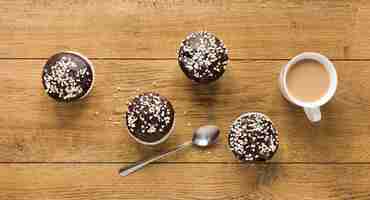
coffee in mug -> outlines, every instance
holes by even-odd
[[[302,101],[307,102],[313,102],[318,100],[327,93],[330,85],[330,77],[324,66],[320,63],[314,60],[302,60],[293,65],[287,74],[287,87],[290,94],[296,98]]]

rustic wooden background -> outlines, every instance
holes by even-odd
[[[0,0],[0,139],[0,200],[102,200],[125,199],[206,199],[210,200],[293,199],[354,199],[361,200],[370,199],[370,101],[370,1],[362,0],[170,0],[106,0],[102,1],[84,0]],[[280,96],[277,84],[277,78],[280,68],[293,56],[304,51],[314,51],[327,55],[336,65],[339,78],[339,85],[336,98],[323,108],[323,121],[317,126],[311,126],[300,109],[290,105]],[[80,52],[91,59],[96,69],[96,84],[91,96],[81,102],[70,104],[58,104],[44,94],[40,78],[42,67],[48,57],[61,50],[70,50]],[[141,91],[157,91],[171,100],[176,110],[177,125],[175,132],[165,144],[153,148],[143,147],[129,138],[126,128],[122,123],[127,100]],[[237,162],[227,148],[227,134],[230,123],[241,113],[247,111],[260,111],[270,116],[280,131],[281,148],[270,163],[249,165]],[[180,42],[189,32],[207,30],[222,38],[229,49],[231,61],[223,78],[210,86],[196,86],[186,79],[177,65],[176,52]],[[223,129],[219,144],[207,150],[191,149],[154,164],[135,174],[124,178],[118,176],[117,169],[141,158],[189,140],[193,129],[208,123],[215,123]]]

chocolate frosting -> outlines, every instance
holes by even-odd
[[[127,126],[131,134],[138,139],[145,142],[151,143],[156,142],[160,140],[164,137],[170,132],[174,122],[174,116],[175,112],[170,102],[164,97],[159,95],[160,94],[149,92],[151,93],[145,93],[137,96],[130,101],[128,106],[128,110],[126,113],[126,120]]]
[[[265,115],[261,113],[250,112],[242,115],[232,124],[229,134],[229,146],[231,150],[238,159],[244,161],[263,161],[271,159],[278,148],[279,144],[278,133],[273,124],[271,120]]]
[[[54,55],[49,58],[43,69],[42,78],[43,85],[46,93],[53,98],[58,101],[62,101],[67,102],[79,99],[83,97],[88,93],[91,88],[93,83],[94,73],[93,69],[90,65],[88,61],[82,57],[76,54],[67,52],[63,52]]]
[[[228,55],[227,50],[224,45],[222,41],[218,39],[215,35],[207,32],[194,32],[187,36],[185,40],[181,44],[180,48],[178,52],[178,62],[182,70],[188,78],[196,82],[201,83],[208,83],[216,80],[220,78],[223,74],[226,66],[228,62]]]

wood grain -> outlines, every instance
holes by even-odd
[[[339,78],[339,85],[336,98],[323,108],[323,120],[319,126],[312,126],[305,117],[301,109],[290,105],[281,97],[277,85],[277,77],[281,67],[287,61],[233,61],[222,79],[209,86],[194,85],[186,79],[174,60],[161,61],[155,60],[92,60],[96,67],[97,81],[91,96],[84,101],[73,104],[59,104],[44,95],[40,81],[41,70],[44,60],[1,60],[0,65],[4,70],[0,70],[0,92],[5,95],[0,101],[0,128],[1,132],[0,143],[0,162],[131,162],[177,144],[187,141],[191,138],[192,129],[208,123],[214,123],[221,127],[222,131],[221,139],[218,145],[208,150],[192,149],[176,155],[165,162],[237,162],[227,148],[227,132],[231,122],[240,114],[247,111],[257,111],[265,113],[271,117],[280,132],[281,146],[272,162],[318,162],[322,163],[343,162],[370,162],[370,151],[368,147],[370,140],[369,130],[370,108],[370,70],[368,61],[335,61]],[[128,136],[126,127],[123,123],[123,113],[126,109],[126,103],[128,99],[142,91],[156,91],[170,99],[176,110],[176,128],[174,133],[165,144],[154,148],[148,148],[137,144]]]
[[[370,165],[280,165],[256,165],[252,166],[235,164],[215,164],[211,165],[203,164],[168,164],[152,165],[141,171],[127,177],[121,177],[117,176],[117,170],[121,165],[114,164],[100,165],[87,165],[83,164],[55,165],[34,164],[24,165],[10,165],[1,165],[2,178],[0,180],[0,198],[4,200],[28,200],[32,199],[49,200],[86,200],[135,199],[159,199],[186,200],[190,199],[235,200],[270,200],[291,199],[320,200],[339,199],[370,200],[370,192],[368,187],[370,183],[369,171]]]
[[[59,50],[74,50],[95,58],[175,58],[177,49],[180,42],[189,32],[204,30],[214,32],[223,40],[230,51],[231,59],[285,59],[293,56],[302,51],[313,51],[320,52],[336,59],[369,59],[370,51],[368,40],[370,33],[370,2],[363,0],[317,1],[307,0],[251,0],[247,1],[237,0],[224,1],[220,0],[150,0],[146,1],[138,0],[106,0],[102,2],[83,0],[58,0],[54,1],[42,0],[27,0],[7,1],[1,0],[0,5],[0,58],[46,58]]]
[[[370,200],[370,151],[368,147],[370,142],[370,56],[370,1],[360,0],[315,1],[311,0],[109,0],[102,1],[84,0],[22,0],[12,1],[0,0],[0,116],[0,200],[74,200],[151,199],[263,200],[288,199],[320,200],[339,199]],[[323,53],[335,61],[339,77],[339,85],[335,99],[322,109],[324,120],[317,126],[312,126],[306,119],[301,109],[290,105],[281,96],[277,87],[277,78],[280,68],[289,58],[303,51],[313,51]],[[92,59],[96,69],[97,81],[91,95],[83,101],[70,104],[56,103],[44,94],[41,83],[41,69],[47,57],[62,50],[71,50],[79,52]],[[165,144],[151,148],[139,145],[129,138],[123,119],[127,100],[142,91],[156,91],[170,99],[176,109],[176,130]],[[231,122],[240,114],[247,111],[263,112],[271,117],[280,132],[281,145],[277,154],[269,164],[244,165],[237,162],[227,148],[227,132]],[[212,31],[224,41],[229,50],[231,61],[227,72],[222,79],[211,85],[205,86],[194,85],[183,75],[176,62],[176,53],[179,43],[190,31]],[[216,124],[222,128],[220,143],[208,150],[190,149],[148,167],[144,170],[125,178],[119,177],[116,171],[126,164],[189,140],[193,128],[210,123]]]

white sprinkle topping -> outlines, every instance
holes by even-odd
[[[239,159],[244,160],[250,161],[257,160],[266,160],[271,158],[277,149],[279,144],[278,133],[274,127],[270,119],[262,113],[257,113],[251,112],[242,115],[232,124],[229,135],[229,145],[231,150]]]
[[[80,66],[69,56],[62,56],[58,61],[57,59],[53,65],[47,65],[44,67],[43,80],[46,92],[51,95],[53,95],[63,100],[69,100],[81,96],[84,92],[83,84],[85,83],[91,84],[93,80],[89,77],[88,66]]]
[[[206,32],[194,32],[187,36],[185,40],[181,44],[178,54],[178,60],[187,74],[194,77],[196,81],[217,79],[224,71],[228,61],[227,49],[225,47],[222,41],[216,38],[216,36],[210,33]]]
[[[156,134],[165,135],[164,131],[168,131],[171,129],[174,119],[174,112],[172,107],[168,100],[155,93],[146,93],[141,95],[136,96],[129,104],[127,114],[126,112],[127,125],[130,131],[134,134],[139,134],[143,136],[152,134]]]

